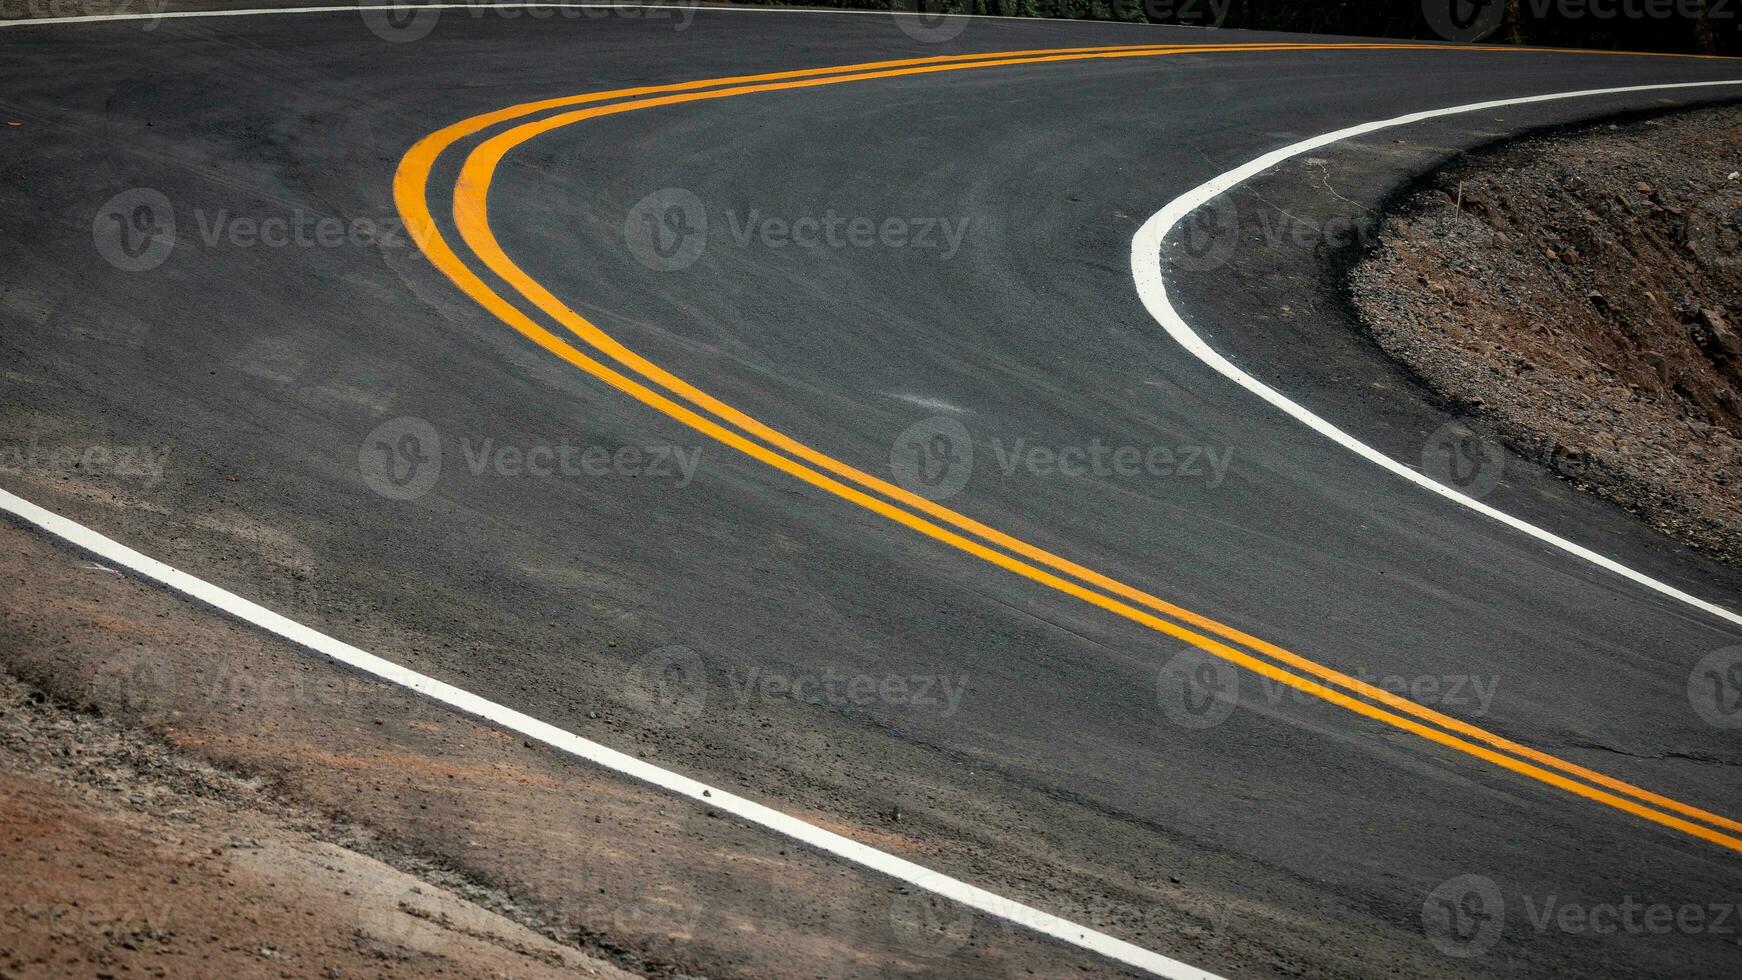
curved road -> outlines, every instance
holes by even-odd
[[[7,27],[0,160],[4,422],[13,445],[82,437],[173,450],[138,508],[11,472],[1,487],[336,636],[441,637],[399,651],[415,668],[579,734],[787,811],[817,814],[919,863],[1221,975],[1736,975],[1740,783],[1722,667],[1742,628],[1449,502],[1342,449],[1223,377],[1170,339],[1135,292],[1129,250],[1139,225],[1173,199],[1263,153],[1322,133],[1420,110],[1586,89],[1742,78],[1721,60],[1445,48],[1101,24],[975,19],[941,40],[882,17],[724,10],[538,19],[459,9],[419,24],[351,13]],[[1447,155],[1538,126],[1734,98],[1735,89],[1700,87],[1591,96],[1440,117],[1313,150],[1225,196],[1165,248],[1163,271],[1178,313],[1230,360],[1392,458],[1419,465],[1448,420],[1357,334],[1335,283],[1345,233]],[[1509,457],[1476,475],[1482,501],[1702,599],[1734,610],[1742,581],[1561,485],[1533,461]],[[289,589],[239,541],[216,546],[188,530],[222,513],[289,537],[312,558],[312,582]],[[965,973],[946,942],[926,951],[919,972]],[[762,75],[667,93],[640,88]]]

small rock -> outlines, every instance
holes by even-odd
[[[1705,308],[1698,312],[1698,321],[1705,328],[1707,344],[1711,352],[1721,357],[1735,359],[1742,356],[1742,341],[1728,325],[1723,315],[1715,309]]]

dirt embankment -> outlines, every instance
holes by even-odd
[[[259,782],[229,775],[109,721],[68,711],[0,671],[0,883],[0,977],[136,977],[321,978],[389,976],[623,978],[630,974],[531,930],[430,881],[406,873],[342,843],[360,832],[271,797]]]
[[[1073,950],[972,916],[912,888],[860,872],[785,839],[526,741],[392,685],[355,673],[90,559],[46,537],[0,519],[0,977],[349,978],[607,976],[689,977],[1098,976],[1120,973]],[[865,815],[793,807],[794,815],[927,860],[942,851],[928,825],[905,813],[869,827]],[[416,649],[440,640],[349,624],[349,635],[416,664]],[[115,524],[153,503],[68,477],[62,487],[116,502]],[[1110,896],[1105,921],[1122,925],[1125,908],[1161,914]],[[639,753],[657,759],[659,744],[608,729]],[[275,563],[298,553],[268,542],[256,560]],[[25,483],[31,496],[64,504],[47,483]],[[1242,921],[1262,922],[1263,907],[1238,907]],[[1233,942],[1207,925],[1205,944]]]
[[[1376,247],[1351,273],[1351,295],[1380,346],[1508,444],[1572,482],[1631,510],[1666,532],[1722,560],[1742,565],[1742,109],[1727,107],[1533,138],[1483,153],[1437,174],[1388,217]]]

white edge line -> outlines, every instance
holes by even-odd
[[[1214,974],[1014,901],[805,822],[758,803],[648,763],[347,644],[154,559],[1,489],[0,508],[72,545],[323,656],[599,766],[732,815],[827,853],[998,918],[1157,976],[1187,980],[1222,980]],[[1225,360],[1192,331],[1169,302],[1161,271],[1161,242],[1181,219],[1218,195],[1288,159],[1324,145],[1382,129],[1446,115],[1549,100],[1652,90],[1742,84],[1739,80],[1610,88],[1487,102],[1411,114],[1347,128],[1281,148],[1226,173],[1175,199],[1145,222],[1133,238],[1132,267],[1137,290],[1146,308],[1177,342],[1211,367],[1344,447],[1432,491],[1662,593],[1741,625],[1741,616],[1676,589],[1435,482],[1365,445]],[[789,9],[776,7],[602,3],[527,2],[353,5],[123,14],[0,20],[0,28],[80,23],[418,9],[661,9],[823,14],[894,15],[894,11]],[[1035,19],[978,15],[946,15],[965,18],[1030,20]]]
[[[1162,244],[1173,228],[1189,214],[1221,194],[1291,158],[1337,142],[1381,130],[1445,116],[1531,103],[1596,96],[1687,88],[1742,85],[1742,79],[1604,88],[1482,102],[1413,113],[1348,127],[1277,149],[1212,179],[1172,201],[1144,222],[1132,240],[1131,265],[1137,291],[1148,312],[1179,344],[1205,364],[1337,444],[1423,488],[1611,572],[1733,624],[1742,625],[1742,615],[1692,595],[1441,484],[1376,450],[1229,362],[1190,327],[1169,300],[1162,270]]]
[[[444,10],[559,9],[596,10],[634,9],[703,12],[727,12],[916,17],[921,15],[914,11],[857,9],[828,9],[710,3],[702,0],[692,4],[659,4],[596,2],[561,2],[503,2],[361,3],[346,5],[320,5],[246,9],[223,9],[145,13],[86,15],[64,17],[0,19],[0,28],[42,25],[297,14],[381,11],[393,12],[426,9]],[[926,18],[1013,20],[1040,23],[1092,23],[1144,28],[1174,28],[1214,30],[1218,28],[1192,24],[1164,24],[1002,15],[925,13]],[[163,0],[141,0],[146,5]]]
[[[1148,973],[1177,980],[1221,980],[1216,975],[947,876],[765,806],[609,748],[347,644],[154,559],[6,491],[0,489],[0,508],[88,553],[333,660],[599,766],[726,813],[824,852],[995,917]]]

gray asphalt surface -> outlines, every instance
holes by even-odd
[[[392,173],[411,143],[445,124],[508,104],[608,88],[934,54],[1159,41],[1234,43],[1252,35],[1081,23],[976,20],[948,43],[921,43],[884,17],[698,11],[690,24],[625,15],[546,19],[452,12],[414,43],[387,43],[356,14],[4,29],[0,145],[0,404],[8,446],[167,446],[162,482],[114,472],[4,474],[0,485],[305,622],[555,724],[784,808],[891,831],[880,846],[1195,964],[1232,975],[1737,975],[1737,855],[1244,675],[1232,712],[1177,712],[1198,663],[1182,644],[964,555],[731,451],[566,366],[475,306],[406,242],[273,247],[236,238],[237,219],[393,220]],[[515,151],[495,180],[491,225],[525,271],[635,351],[776,428],[879,476],[910,425],[947,417],[971,434],[975,465],[948,507],[1155,594],[1364,679],[1403,678],[1424,702],[1533,746],[1721,814],[1736,810],[1738,742],[1689,703],[1690,673],[1739,632],[1402,483],[1264,406],[1177,348],[1141,308],[1128,275],[1129,238],[1149,213],[1206,179],[1297,138],[1418,109],[1590,87],[1742,77],[1732,62],[1535,53],[1344,51],[1196,55],[1002,68],[862,82],[635,112],[557,131]],[[1527,129],[1671,103],[1649,92],[1455,118],[1374,137],[1280,169],[1234,197],[1243,235],[1227,262],[1176,277],[1181,312],[1234,361],[1399,459],[1415,460],[1446,417],[1360,338],[1338,296],[1336,242],[1265,239],[1266,229],[1363,214],[1449,154]],[[1702,596],[1735,606],[1742,576],[1707,563],[1513,457],[1486,500]],[[685,268],[663,272],[637,260],[623,229],[638,201],[671,187],[693,193],[709,217],[705,249]],[[128,273],[105,259],[101,224],[114,195],[138,187],[160,192],[176,214],[175,249],[156,268]],[[365,479],[372,432],[396,419],[419,419],[440,434],[441,476],[415,500],[388,499]],[[695,472],[508,475],[486,451],[676,446]],[[937,220],[937,244],[784,248],[743,230],[828,216]],[[1421,921],[1434,890],[1467,874],[1492,880],[1505,902],[1502,928],[1463,958]],[[1068,476],[1003,461],[1025,447],[1162,447],[1200,472]],[[1731,909],[1703,926],[1600,931],[1542,914],[1631,904]],[[702,662],[706,683],[647,697],[648,664],[689,663]],[[839,679],[818,698],[763,686],[768,677]],[[451,188],[458,155],[438,166],[433,186]],[[1688,90],[1674,104],[1719,100],[1722,90]]]

